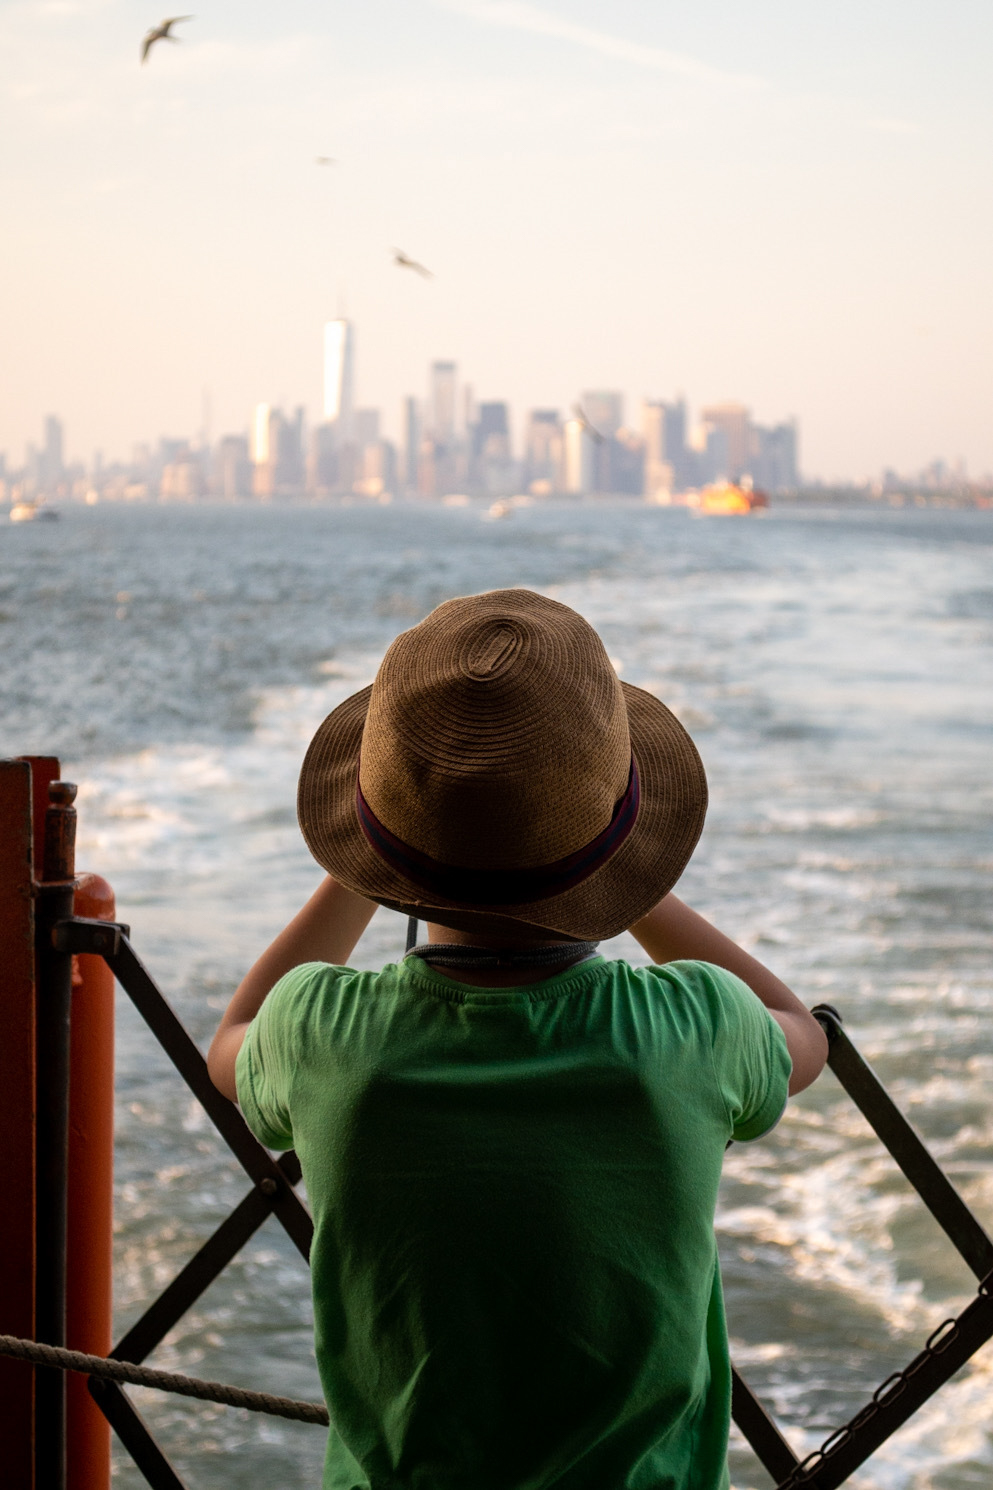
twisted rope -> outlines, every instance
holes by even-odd
[[[330,1420],[325,1404],[303,1402],[150,1368],[129,1362],[110,1359],[0,1334],[0,1355],[29,1361],[37,1365],[53,1367],[120,1382],[152,1388],[225,1405],[326,1426]]]

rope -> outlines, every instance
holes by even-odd
[[[101,1357],[0,1334],[0,1355],[29,1361],[37,1365],[60,1368],[115,1381],[152,1388],[225,1405],[326,1426],[330,1422],[325,1404],[298,1401],[150,1368],[128,1362]]]

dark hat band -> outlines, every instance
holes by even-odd
[[[376,817],[356,780],[356,811],[363,834],[377,856],[426,891],[466,905],[489,906],[516,905],[547,899],[574,887],[594,873],[621,847],[635,825],[640,805],[640,786],[636,762],[632,756],[627,788],[616,805],[610,822],[599,835],[575,852],[549,865],[509,870],[482,870],[444,864],[408,845],[391,833]]]

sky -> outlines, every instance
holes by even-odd
[[[145,0],[0,0],[0,449],[17,465],[49,412],[64,419],[69,456],[123,458],[139,440],[245,431],[257,401],[321,410],[321,325],[342,310],[356,325],[358,403],[382,408],[388,433],[399,436],[402,396],[425,393],[430,360],[453,358],[478,399],[509,399],[518,436],[529,407],[569,407],[582,389],[621,388],[632,425],[642,397],[745,402],[762,424],[797,417],[803,472],[831,481],[918,469],[936,456],[965,460],[972,475],[993,470],[993,88],[993,6],[986,0],[716,0],[612,0],[364,0],[360,6],[302,0],[195,0],[196,14],[139,64],[141,37],[163,17]],[[431,280],[392,265],[394,246],[431,268]]]

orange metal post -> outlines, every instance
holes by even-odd
[[[70,1106],[68,1187],[66,1336],[70,1348],[106,1356],[112,1345],[112,1263],[114,1048],[114,975],[100,956],[83,955],[74,958],[70,1042]],[[66,1434],[67,1444],[67,1490],[106,1490],[110,1483],[110,1425],[87,1390],[86,1378],[70,1373],[67,1382]],[[83,917],[113,920],[115,916],[114,894],[109,884],[97,874],[81,874],[77,880],[73,913]]]
[[[28,761],[0,760],[0,1091],[3,1100],[4,1132],[0,1152],[0,1331],[28,1339],[35,1336],[35,1061],[36,1027],[33,878],[32,773]],[[30,1364],[0,1359],[0,1438],[5,1483],[27,1490],[34,1488],[34,1371]]]

